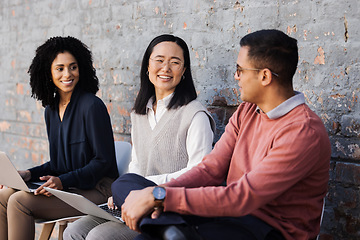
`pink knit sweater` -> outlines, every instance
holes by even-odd
[[[273,120],[268,118],[266,114],[256,112],[256,105],[248,103],[242,103],[229,121],[224,133],[215,146],[212,152],[206,156],[200,164],[178,178],[167,183],[167,193],[164,205],[164,210],[187,214],[210,217],[221,216],[243,216],[249,214],[256,216],[282,232],[286,239],[310,239],[315,238],[319,231],[323,199],[327,191],[327,185],[329,177],[330,144],[326,129],[319,117],[304,104],[299,105],[282,117]],[[226,179],[226,187],[218,186]]]

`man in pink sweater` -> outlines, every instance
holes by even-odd
[[[247,35],[241,39],[234,78],[238,82],[243,102],[230,119],[222,136],[211,153],[206,156],[201,163],[184,174],[164,185],[131,192],[122,206],[122,217],[131,229],[144,232],[137,239],[267,239],[315,239],[320,229],[320,219],[324,197],[327,190],[331,149],[327,132],[321,120],[305,103],[304,95],[293,90],[292,79],[297,67],[298,59],[297,41],[278,30],[261,30]],[[170,224],[173,227],[163,227]]]

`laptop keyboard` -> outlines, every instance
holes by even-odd
[[[109,209],[106,203],[104,204],[99,205],[100,208],[114,216],[114,217],[121,218],[121,210],[119,209]]]
[[[38,188],[44,183],[46,182],[25,182],[29,189],[34,191]]]

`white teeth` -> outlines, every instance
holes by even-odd
[[[159,78],[168,79],[172,78],[171,77],[167,76],[159,76]]]
[[[72,80],[68,80],[70,81],[61,81],[65,84],[69,84],[72,83]]]

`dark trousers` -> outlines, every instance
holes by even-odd
[[[150,217],[146,217],[141,221],[140,226],[142,233],[135,238],[135,240],[161,239],[161,233],[164,228],[170,225],[178,225],[191,227],[205,240],[217,240],[221,239],[232,240],[283,240],[285,239],[278,230],[259,219],[251,215],[248,215],[240,217],[215,217],[210,218],[188,215],[182,215],[170,212],[163,212],[158,219],[151,219]],[[149,186],[155,186],[156,184],[136,174],[125,174],[118,178],[112,185],[112,190],[115,204],[120,207],[131,190],[139,190]]]
[[[140,229],[142,230],[142,234],[138,236],[135,240],[163,239],[161,237],[162,230],[167,226],[172,225],[180,225],[193,228],[203,240],[217,240],[221,239],[232,240],[286,240],[279,231],[261,220],[251,215],[247,215],[242,217],[223,217],[209,218],[186,215],[182,215],[175,213],[169,213],[165,212],[157,219],[151,219],[149,216],[143,219],[140,224]]]
[[[129,193],[133,190],[140,190],[151,186],[155,186],[157,185],[153,182],[139,175],[131,173],[128,173],[121,176],[114,181],[111,186],[111,190],[113,195],[113,199],[116,206],[121,207]]]

